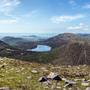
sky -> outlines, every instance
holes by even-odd
[[[68,33],[90,33],[90,0],[0,0],[0,33]]]

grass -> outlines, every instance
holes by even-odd
[[[62,77],[66,77],[64,76],[65,72],[68,76],[66,78],[74,80],[76,77],[75,78],[75,73],[79,73],[78,74],[82,73],[85,74],[85,73],[89,74],[83,77],[79,77],[79,79],[85,78],[90,79],[90,66],[84,66],[86,65],[80,66],[71,66],[73,67],[69,66],[54,66],[50,64],[46,65],[48,64],[31,63],[26,61],[22,61],[14,59],[4,58],[0,58],[0,87],[8,87],[12,90],[52,90],[49,88],[45,88],[45,87],[41,85],[42,84],[38,82],[39,77],[43,76],[44,75],[48,75],[51,71],[56,72],[58,72]],[[81,86],[81,82],[79,81],[77,81],[77,87],[81,88],[81,90],[84,90],[86,87]],[[63,80],[61,83],[60,81],[60,85],[63,89],[64,84]],[[32,71],[34,70],[38,71],[36,73]],[[61,89],[56,89],[59,90]],[[62,88],[61,90],[63,90]]]

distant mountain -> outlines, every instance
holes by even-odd
[[[0,41],[0,50],[7,49],[5,48],[10,48],[12,47],[2,41]]]
[[[2,41],[10,45],[20,49],[24,50],[36,47],[36,45],[35,41],[27,39],[23,37],[22,39],[22,37],[18,38],[19,37],[12,37],[9,36],[2,38]]]
[[[4,36],[1,40],[10,45],[15,45],[19,42],[20,42],[27,41],[22,38],[15,37],[7,36],[5,38]]]
[[[89,37],[89,35],[71,34],[73,33],[71,33],[63,33],[65,34],[60,34],[56,36],[46,40],[43,42],[44,44],[49,45],[54,48],[53,49],[50,53],[48,53],[46,57],[48,57],[47,61],[51,62],[50,63],[62,65],[74,65],[89,64],[90,66],[90,43],[89,38],[87,39],[86,37]]]
[[[74,34],[68,33],[63,33],[65,34],[60,34],[54,37],[52,37],[40,43],[44,44],[49,45],[53,48],[59,47],[66,44],[71,40],[76,39],[78,37]]]
[[[28,52],[21,49],[20,48],[11,46],[6,43],[2,41],[0,41],[0,57],[5,57],[16,58],[21,59],[23,56],[28,55],[32,52]]]
[[[79,37],[83,38],[88,41],[90,42],[90,34],[78,34]]]
[[[19,42],[14,46],[22,50],[32,49],[33,48],[37,47],[37,42],[31,41],[26,41],[28,42],[24,41],[26,42],[22,41],[24,42]]]
[[[2,56],[6,57],[13,54],[11,53],[14,51],[19,51],[19,49],[17,49],[7,44],[2,41],[0,41],[0,56]]]
[[[60,34],[56,36],[50,38],[46,40],[38,41],[28,41],[24,39],[20,38],[11,38],[10,36],[9,41],[10,41],[11,39],[11,43],[15,42],[16,40],[16,44],[15,46],[13,45],[11,46],[5,43],[4,42],[7,42],[8,40],[7,38],[2,40],[5,41],[3,42],[1,40],[0,49],[1,47],[0,55],[3,56],[15,58],[19,58],[17,59],[32,61],[42,63],[49,63],[61,65],[81,65],[85,64],[90,65],[90,44],[89,33],[88,35],[80,34],[64,33],[65,34]],[[35,53],[37,52],[26,51],[26,49],[28,49],[36,47],[39,44],[43,44],[48,45],[52,47],[52,50],[48,52],[38,53],[40,52]]]
[[[22,50],[31,49],[37,46],[37,42],[46,40],[48,37],[41,37],[34,35],[29,35],[31,36],[27,36],[15,37],[7,36],[2,38],[1,40],[6,43],[12,46],[22,49]]]
[[[90,42],[90,34],[84,34],[86,35],[82,34],[78,34],[68,33],[62,33],[64,34],[60,34],[54,37],[52,37],[40,43],[44,44],[49,45],[54,48],[59,47],[66,44],[71,41],[86,41]]]
[[[29,41],[41,41],[47,39],[49,37],[45,37],[41,36],[43,37],[35,35],[31,35],[29,36],[25,36],[21,37]]]

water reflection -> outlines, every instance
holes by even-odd
[[[40,52],[46,52],[51,50],[51,47],[46,45],[37,45],[37,47],[33,49],[27,49],[27,51]]]

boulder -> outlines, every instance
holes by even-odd
[[[0,90],[10,90],[9,87],[0,87]]]

